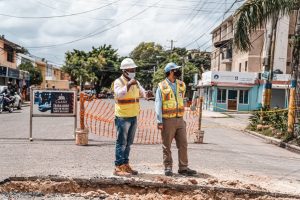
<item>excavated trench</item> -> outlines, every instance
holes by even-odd
[[[288,194],[267,192],[268,191],[252,190],[224,187],[193,185],[170,184],[148,181],[143,181],[131,179],[109,178],[81,179],[72,179],[56,177],[13,177],[0,182],[0,196],[15,199],[25,199],[31,197],[35,199],[43,199],[47,198],[56,199],[74,199],[78,198],[91,199],[140,199],[144,200],[149,199],[158,200],[163,199],[184,200],[193,199],[197,200],[212,199],[218,199],[222,200],[229,199],[259,199],[263,200],[280,199],[300,199],[300,196]]]

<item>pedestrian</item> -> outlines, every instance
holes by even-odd
[[[187,141],[186,127],[186,123],[183,118],[184,114],[184,98],[186,90],[185,82],[178,80],[181,76],[181,71],[180,66],[178,66],[174,63],[168,63],[164,69],[165,73],[166,79],[158,84],[158,88],[156,92],[155,105],[155,110],[157,115],[158,129],[161,130],[162,139],[163,147],[163,156],[164,172],[166,176],[173,176],[172,166],[173,168],[173,162],[171,152],[171,145],[174,138],[175,138],[177,149],[178,147],[178,156],[179,166],[178,173],[182,175],[191,176],[197,174],[197,172],[188,168]]]
[[[115,122],[117,134],[116,144],[115,151],[115,166],[114,175],[120,176],[137,175],[138,171],[132,169],[132,168],[129,164],[129,158],[131,145],[133,144],[135,134],[137,126],[137,117],[140,111],[140,107],[139,98],[142,97],[148,98],[153,94],[149,91],[146,91],[135,78],[136,70],[137,66],[131,58],[125,58],[121,63],[120,69],[122,70],[122,76],[117,79],[113,82],[112,88],[114,92],[115,104]]]

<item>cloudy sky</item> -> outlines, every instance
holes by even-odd
[[[93,46],[97,47],[104,44],[110,44],[117,49],[120,55],[125,56],[137,45],[143,41],[151,41],[162,44],[166,49],[170,48],[170,40],[174,40],[174,46],[181,47],[185,47],[189,49],[196,48],[205,49],[209,50],[211,46],[211,38],[210,31],[215,27],[223,20],[225,11],[230,8],[230,10],[225,17],[233,13],[242,2],[237,3],[231,8],[231,6],[235,0],[25,0],[0,0],[0,34],[5,36],[5,38],[22,46],[28,49],[30,53],[39,57],[43,57],[55,63],[61,64],[64,60],[64,53],[69,50],[75,49],[88,50]]]

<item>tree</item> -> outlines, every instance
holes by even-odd
[[[87,56],[86,52],[74,49],[72,52],[69,52],[69,51],[65,53],[65,63],[62,68],[62,70],[70,75],[71,81],[73,81],[75,85],[81,85],[87,81],[91,81],[91,80],[95,79],[95,78],[94,74],[89,71],[87,65]]]
[[[298,71],[299,67],[300,41],[300,0],[251,0],[247,2],[236,12],[235,17],[236,18],[235,27],[234,43],[236,47],[242,51],[249,51],[251,48],[251,34],[258,28],[264,27],[267,22],[271,20],[272,26],[272,31],[276,33],[276,20],[279,16],[288,15],[294,11],[298,10],[298,20],[294,39],[293,48],[293,77],[290,94],[290,102],[295,102],[295,93]],[[293,122],[296,116],[289,116],[289,124],[293,126]],[[270,98],[270,94],[267,93],[264,95]],[[291,133],[294,127],[289,127]],[[272,62],[269,58],[268,66]],[[294,114],[293,110],[290,114],[290,115]],[[272,35],[274,39],[274,33],[270,35]],[[290,108],[294,110],[296,108]],[[267,82],[271,80],[269,79]]]
[[[136,47],[134,49],[130,54],[129,56],[135,61],[139,68],[138,67],[137,74],[137,78],[146,89],[148,89],[152,88],[152,81],[154,73],[154,71],[158,69],[161,64],[166,60],[166,53],[163,48],[160,44],[156,44],[153,42],[142,42]]]
[[[89,59],[95,61],[90,63],[91,67],[91,69],[95,74],[97,78],[95,82],[95,88],[97,93],[99,93],[104,87],[109,88],[114,80],[121,75],[121,71],[119,68],[120,64],[120,60],[118,56],[117,51],[116,49],[113,49],[111,45],[104,45],[97,48],[93,47],[91,52],[89,52]]]
[[[117,54],[117,50],[113,49],[111,45],[104,45],[97,48],[93,47],[92,46],[92,50],[87,52],[83,51],[75,50],[75,49],[71,52],[66,52],[66,59],[65,64],[62,68],[63,71],[71,75],[71,80],[74,81],[75,85],[84,84],[82,83],[88,82],[92,83],[95,87],[98,94],[103,87],[110,87],[111,83],[116,77],[120,75],[120,71],[118,70],[119,62],[118,56]]]
[[[184,76],[184,81],[187,85],[188,87],[188,84],[193,82],[194,74],[195,74],[199,73],[199,69],[195,66],[195,64],[189,61],[188,57],[188,53],[186,49],[184,48],[174,48],[172,52],[170,51],[168,51],[166,59],[162,64],[155,74],[153,78],[153,83],[156,88],[158,84],[158,83],[164,79],[165,77],[165,75],[164,68],[167,63],[172,62],[177,63],[175,64],[183,66],[183,71],[184,73],[183,78]]]
[[[32,63],[30,62],[26,62],[19,65],[19,67],[20,70],[28,71],[30,76],[30,85],[40,85],[43,81],[42,73],[40,69],[34,67]]]
[[[201,74],[205,71],[210,70],[211,66],[211,61],[210,52],[197,52],[194,56],[192,52],[188,52],[189,62],[193,63],[199,70],[200,74]]]

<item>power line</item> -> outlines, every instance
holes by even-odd
[[[240,1],[242,0],[235,0],[232,4],[228,10],[227,8],[227,10],[224,14],[224,15],[217,19],[215,23],[207,29],[209,30],[216,25],[219,21],[221,19],[232,9],[234,5]],[[186,45],[185,45],[184,49],[185,48],[189,46],[197,41],[205,35],[206,34],[203,34],[201,35],[191,42]]]
[[[117,27],[125,23],[142,14],[151,8],[153,7],[148,7],[146,8],[134,15],[126,19],[119,23],[108,28],[102,30],[98,32],[92,34],[90,33],[85,36],[81,38],[79,38],[75,40],[70,41],[58,44],[51,45],[37,46],[29,47],[25,47],[28,49],[32,49],[47,48],[51,48],[65,45],[73,43],[90,38],[108,31]],[[154,5],[160,4],[159,3],[163,0],[160,0],[153,4]]]
[[[8,14],[0,13],[0,16],[15,18],[24,19],[44,19],[57,18],[61,18],[75,16],[84,14],[96,11],[97,10],[99,10],[114,4],[122,0],[116,0],[118,1],[111,2],[105,5],[89,10],[81,12],[68,14],[61,15],[47,16],[20,16],[12,15]]]
[[[214,10],[213,9],[210,13],[212,14],[207,15],[207,17],[203,19],[203,20],[207,19],[204,24],[198,23],[201,24],[202,28],[203,27],[207,26],[205,25],[208,24],[210,17],[211,16],[216,13],[215,10],[220,10],[222,7],[222,5],[218,6],[220,7],[215,7]],[[205,36],[207,31],[201,35],[197,40],[196,42],[201,38],[204,36]],[[188,32],[186,31],[181,31],[184,32]],[[217,22],[219,21],[218,19]]]

